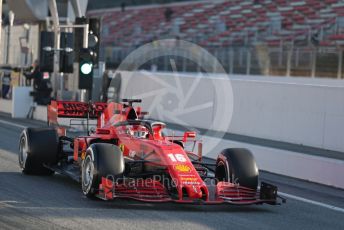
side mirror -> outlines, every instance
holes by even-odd
[[[184,134],[183,138],[183,142],[187,142],[187,139],[192,138],[190,139],[195,139],[196,137],[196,132],[192,131],[186,131]]]

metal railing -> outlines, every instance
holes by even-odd
[[[268,47],[264,45],[256,45],[258,46],[244,47],[220,48],[206,48],[209,52],[217,58],[227,73],[232,74],[255,75],[278,76],[313,77],[319,77],[343,79],[343,49],[336,47],[294,47],[290,46],[278,47]],[[105,50],[105,59],[107,64],[111,67],[116,68],[134,48],[125,48],[107,47]],[[170,57],[163,57],[154,59],[141,66],[142,69],[150,69],[153,64],[158,71],[172,71],[170,66],[168,65]],[[176,56],[176,60],[178,71],[187,72],[199,72],[199,66],[192,61],[185,58],[181,58]]]

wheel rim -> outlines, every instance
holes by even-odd
[[[82,170],[82,185],[84,194],[90,193],[89,192],[92,186],[93,181],[93,177],[94,167],[93,162],[90,156],[88,155],[84,160]]]
[[[20,142],[19,159],[19,164],[22,170],[23,168],[24,170],[26,162],[27,158],[27,151],[28,153],[27,143],[25,137],[22,137],[22,138]]]

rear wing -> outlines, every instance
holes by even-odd
[[[103,111],[107,108],[107,103],[103,103],[99,102],[95,103],[91,103],[71,101],[51,101],[50,105],[48,105],[47,110],[47,119],[49,124],[58,124],[57,122],[57,118],[61,117],[62,118],[79,118],[98,119]]]

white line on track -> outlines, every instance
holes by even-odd
[[[279,192],[277,193],[283,197],[288,198],[289,198],[300,201],[306,203],[312,204],[318,206],[332,210],[337,211],[344,213],[344,209],[342,208],[331,205],[316,201],[304,198],[289,194],[281,192]]]
[[[286,193],[280,192],[277,193],[283,197],[292,199],[318,206],[332,210],[337,211],[344,213],[344,209],[342,208],[331,205],[316,201],[300,197]],[[2,120],[0,120],[0,123],[13,126],[20,128],[26,128],[26,126],[25,126]]]
[[[3,124],[12,126],[17,127],[23,129],[28,127],[26,126],[25,126],[11,122],[6,121],[2,120],[0,120],[0,123]]]

